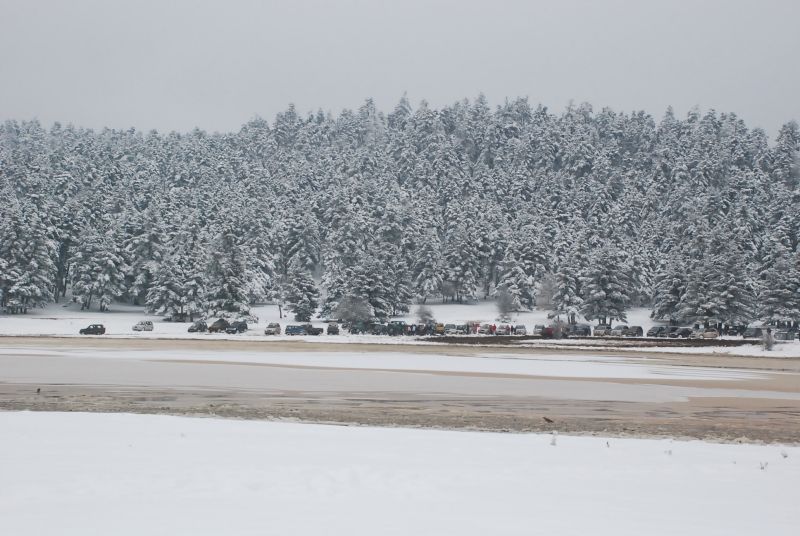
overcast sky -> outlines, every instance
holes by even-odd
[[[772,138],[782,123],[800,117],[800,0],[615,0],[577,1],[378,0],[210,1],[186,0],[0,0],[0,119],[38,119],[48,125],[55,121],[83,126],[187,131],[196,126],[211,131],[231,131],[257,115],[271,120],[292,101],[302,113],[320,108],[337,114],[342,108],[356,108],[369,96],[388,113],[405,91],[414,106],[423,99],[437,107],[483,92],[494,106],[508,97],[527,96],[533,105],[541,103],[559,112],[571,101],[624,111],[643,109],[660,119],[669,104],[682,116],[693,106],[735,112],[751,126],[762,126]]]

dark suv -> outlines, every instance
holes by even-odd
[[[229,325],[225,330],[226,334],[236,334],[246,332],[248,329],[247,323],[244,321],[235,321]]]
[[[230,324],[227,320],[223,319],[219,319],[213,323],[208,328],[208,333],[217,333],[226,331]]]
[[[624,332],[624,336],[629,337],[642,337],[643,335],[643,328],[640,326],[631,326],[627,328],[628,329]]]
[[[304,324],[303,327],[304,331],[306,335],[320,335],[324,332],[324,328],[314,327],[313,325],[309,324]]]
[[[762,327],[749,327],[744,330],[743,334],[743,338],[762,338],[764,333]]]
[[[647,337],[665,337],[670,327],[661,325],[663,326],[654,326],[650,328],[647,332]]]
[[[688,338],[693,334],[693,329],[689,327],[679,327],[678,329],[670,333],[669,336],[671,338]]]
[[[572,324],[569,328],[569,335],[572,337],[587,337],[591,336],[591,329],[590,325],[586,324]]]
[[[85,328],[79,330],[79,334],[84,335],[102,335],[106,333],[105,327],[101,324],[92,324]]]

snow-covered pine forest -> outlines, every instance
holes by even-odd
[[[555,113],[521,98],[493,108],[481,97],[435,110],[423,102],[414,108],[404,97],[388,115],[369,101],[336,117],[320,112],[303,116],[291,106],[270,122],[255,118],[235,133],[211,134],[197,129],[187,134],[109,130],[96,131],[56,124],[48,129],[37,122],[5,122],[0,129],[0,304],[5,312],[20,312],[55,301],[73,298],[86,308],[104,310],[117,300],[143,304],[153,314],[181,317],[246,315],[251,304],[271,299],[288,305],[298,316],[328,315],[347,297],[366,301],[377,318],[407,311],[412,303],[438,299],[461,301],[485,298],[504,288],[521,310],[542,301],[575,319],[624,319],[627,307],[650,306],[656,319],[741,324],[755,320],[800,321],[800,189],[798,124],[787,122],[771,144],[763,130],[750,128],[734,114],[691,112],[682,119],[669,110],[658,120],[643,112],[627,114],[583,104]]]

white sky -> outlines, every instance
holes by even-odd
[[[437,107],[484,92],[492,105],[521,95],[560,112],[570,100],[623,111],[644,109],[659,119],[670,103],[681,116],[693,106],[736,112],[752,126],[761,126],[773,137],[781,123],[800,117],[800,1],[796,0],[600,0],[518,1],[378,0],[212,1],[172,0],[0,0],[0,119],[39,119],[47,125],[56,120],[83,126],[187,131],[196,126],[208,130],[232,131],[256,115],[271,119],[293,101],[301,112],[355,108],[371,96],[382,110],[390,112],[405,90],[414,105],[424,98]]]

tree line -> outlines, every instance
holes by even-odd
[[[771,145],[761,129],[749,128],[736,114],[692,111],[680,119],[669,108],[659,121],[644,112],[624,113],[580,104],[556,113],[518,98],[492,108],[483,96],[434,110],[423,101],[415,109],[405,97],[386,115],[369,99],[357,110],[301,115],[291,105],[271,122],[257,118],[230,133],[93,130],[55,123],[48,130],[36,121],[6,121],[0,130],[0,305],[6,312],[20,312],[66,298],[102,311],[118,300],[145,305],[151,313],[182,319],[203,316],[246,316],[254,303],[273,300],[287,305],[300,318],[330,315],[343,300],[360,300],[374,317],[386,317],[408,311],[411,303],[437,299],[468,301],[507,292],[517,309],[533,308],[542,300],[572,320],[621,320],[631,306],[650,306],[657,320],[744,324],[754,320],[793,322],[800,320],[800,131],[796,122],[785,123]]]

